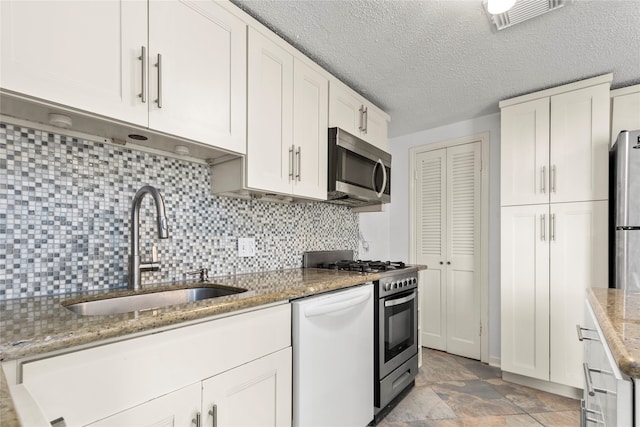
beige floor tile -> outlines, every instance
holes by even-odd
[[[531,416],[537,420],[541,424],[546,427],[576,427],[580,425],[580,411],[564,411],[562,412],[544,412],[531,414]]]
[[[456,414],[452,410],[430,387],[414,387],[411,391],[384,419],[389,422],[401,422],[431,419],[456,418]]]

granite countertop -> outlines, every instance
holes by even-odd
[[[587,294],[588,301],[590,302],[605,338],[621,372],[633,378],[640,378],[640,292],[634,292],[617,289],[597,288],[591,288]]]
[[[112,315],[86,316],[76,314],[61,306],[62,301],[79,302],[95,299],[141,293],[120,289],[1,301],[0,306],[0,362],[28,357],[108,339],[116,339],[122,336],[196,320],[272,303],[287,302],[292,299],[308,296],[339,289],[378,279],[380,274],[314,269],[288,269],[261,273],[254,273],[212,278],[206,283],[248,289],[242,293],[189,303],[160,308],[156,310]],[[0,368],[0,424],[4,426],[20,426],[8,389],[4,373]],[[205,286],[201,281],[143,286],[142,292]]]

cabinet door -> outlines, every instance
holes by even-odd
[[[293,137],[295,148],[295,178],[293,190],[294,194],[301,196],[323,200],[327,198],[328,105],[328,81],[324,76],[310,68],[297,58],[294,62],[294,82]]]
[[[551,97],[550,165],[551,169],[551,202],[563,202],[597,200],[606,200],[608,196],[609,104],[609,83],[557,95]]]
[[[139,96],[146,81],[141,59],[142,50],[147,44],[147,3],[143,2],[109,0],[105,1],[0,1],[1,37],[0,86],[4,89],[144,126],[148,125],[148,107]]]
[[[501,337],[502,344],[501,363],[503,371],[515,373],[543,380],[549,380],[549,234],[549,205],[538,205],[503,207],[501,213]],[[577,299],[575,305],[581,305]]]
[[[150,0],[149,5],[149,65],[150,97],[149,126],[153,129],[242,153],[246,152],[246,28],[244,23],[212,1],[184,2]]]
[[[202,384],[199,382],[149,401],[133,408],[124,411],[91,424],[88,426],[95,427],[136,426],[143,427],[165,427],[186,426],[195,425],[196,414],[200,411]]]
[[[360,137],[360,133],[363,126],[363,118],[362,114],[363,104],[361,100],[355,93],[341,83],[333,80],[330,82],[329,101],[329,127],[338,127],[356,136]]]
[[[607,251],[608,247],[607,220],[607,201],[593,202],[551,204],[550,251],[550,299],[551,381],[579,388],[583,388],[583,374],[582,370],[583,352],[581,343],[575,339],[575,325],[581,323],[584,318],[584,307],[580,302],[586,299],[586,289],[590,287],[607,287]]]
[[[248,57],[248,138],[246,164],[247,186],[251,188],[270,192],[291,194],[293,181],[293,100],[293,56],[286,51],[254,29],[249,27]]]
[[[388,151],[388,133],[387,135],[388,127],[387,116],[372,105],[368,105],[366,112],[366,134],[364,135],[364,139],[373,145],[385,151]]]
[[[548,203],[549,199],[549,102],[548,97],[503,108],[501,112],[501,206]]]
[[[291,372],[292,362],[290,347],[233,369],[203,382],[202,411],[202,425],[214,425],[219,427],[238,426],[272,427],[291,426],[292,402],[291,384],[292,380]],[[212,413],[216,413],[217,419],[213,419]]]
[[[640,85],[633,86],[637,91],[617,96],[612,99],[611,135],[611,145],[615,142],[620,132],[624,130],[631,130],[640,129]]]

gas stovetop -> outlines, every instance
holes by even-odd
[[[318,264],[316,268],[332,269],[336,270],[355,271],[370,273],[384,272],[389,271],[398,270],[406,268],[405,263],[401,262],[362,260],[340,260],[333,262],[327,262]]]

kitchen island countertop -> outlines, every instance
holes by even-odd
[[[593,309],[608,345],[621,372],[632,378],[640,378],[640,292],[625,291],[620,289],[592,288],[587,292],[587,297]]]

